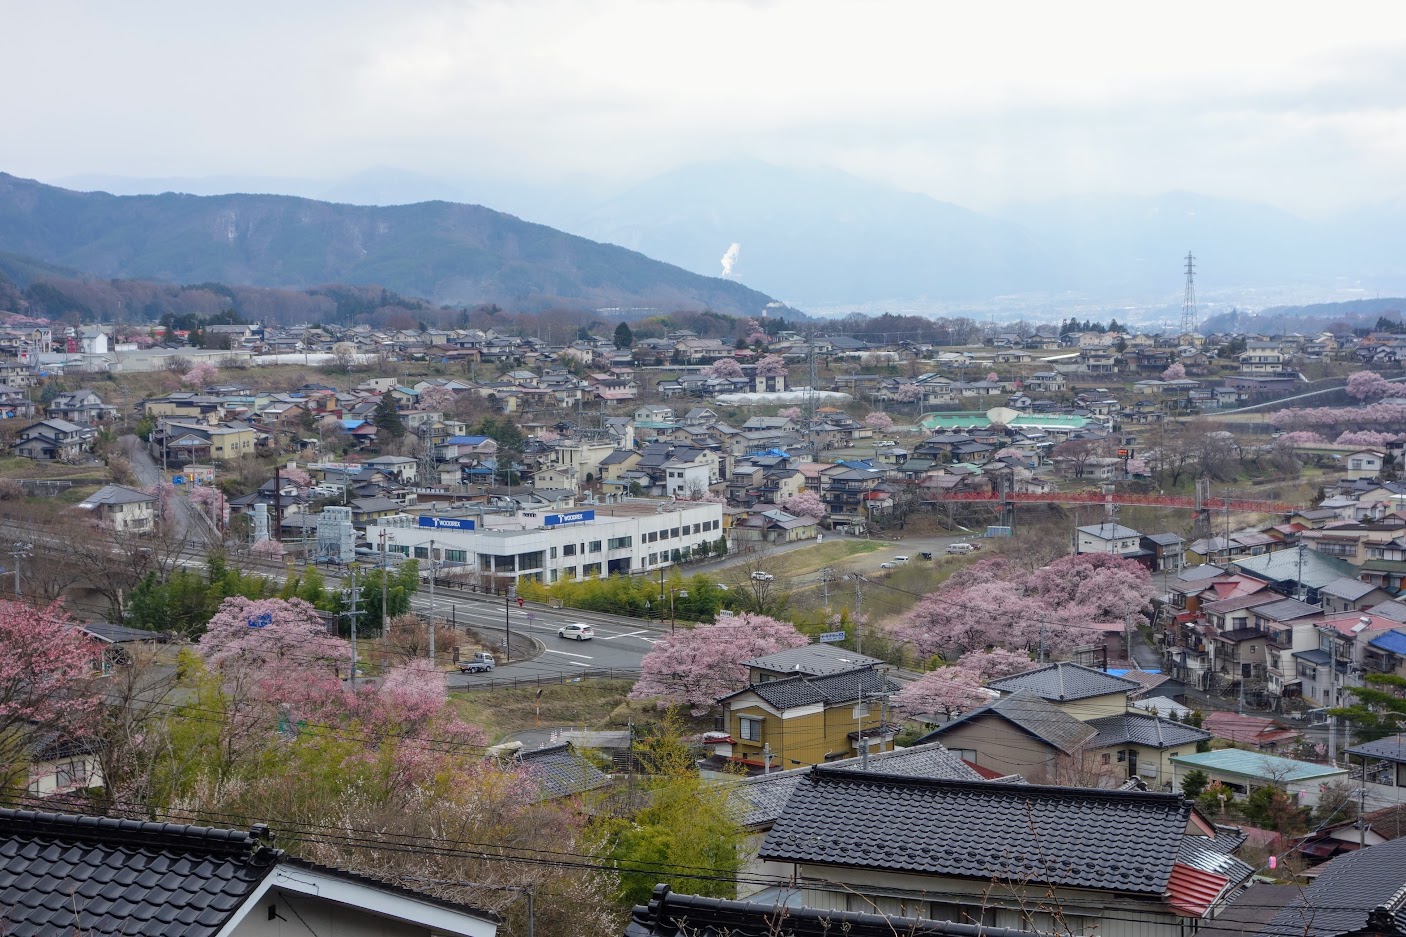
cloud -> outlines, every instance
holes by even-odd
[[[843,167],[966,205],[1085,191],[1155,191],[1185,186],[1317,210],[1382,192],[1406,194],[1398,167],[1405,146],[1399,102],[1406,100],[1406,19],[1392,3],[1356,3],[1325,16],[1319,5],[1257,2],[1183,5],[1174,12],[1125,2],[937,4],[922,0],[864,3],[833,0],[495,0],[458,4],[249,3],[237,9],[157,3],[90,5],[56,1],[8,10],[11,34],[39,38],[11,45],[0,65],[0,79],[11,89],[0,169],[48,177],[79,172],[198,175],[228,172],[328,177],[383,163],[462,180],[487,175],[539,180],[582,174],[628,180],[686,162],[737,156]]]

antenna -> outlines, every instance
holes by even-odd
[[[1185,259],[1185,291],[1181,319],[1180,334],[1194,332],[1197,327],[1197,314],[1194,284],[1195,260],[1193,254],[1189,251]]]

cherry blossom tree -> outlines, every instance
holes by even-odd
[[[1185,379],[1187,375],[1185,366],[1179,362],[1175,362],[1162,372],[1162,379],[1166,381],[1175,381]]]
[[[1377,402],[1354,407],[1334,408],[1289,408],[1269,414],[1268,421],[1275,426],[1295,428],[1300,427],[1332,427],[1345,425],[1351,427],[1366,424],[1384,424],[1396,426],[1406,425],[1406,405]]]
[[[1081,554],[1058,559],[1031,576],[1027,584],[1028,591],[1055,613],[1067,613],[1088,622],[1120,622],[1147,623],[1144,611],[1155,592],[1149,572],[1137,562],[1106,554]]]
[[[1334,441],[1339,445],[1381,447],[1400,438],[1400,434],[1385,433],[1373,431],[1345,431]],[[1298,434],[1284,434],[1288,435],[1300,435]]]
[[[1278,443],[1289,446],[1305,446],[1325,444],[1327,440],[1320,434],[1312,431],[1294,431],[1281,434],[1278,439]]]
[[[419,409],[444,413],[452,408],[457,398],[454,391],[442,385],[431,385],[420,392],[418,400]]]
[[[1034,647],[1038,640],[1041,618],[1049,611],[1044,605],[1023,595],[1018,585],[1002,581],[992,581],[961,590],[946,589],[925,596],[890,629],[894,637],[912,648],[922,657],[942,656],[951,659],[967,652],[995,645],[1016,648]]]
[[[1151,470],[1147,461],[1136,457],[1127,459],[1125,467],[1128,475],[1141,475],[1145,476],[1150,474]]]
[[[982,683],[1025,672],[1036,666],[1027,653],[1011,651],[998,647],[967,652],[956,662],[955,666],[975,673]]]
[[[1347,378],[1346,391],[1350,396],[1363,401],[1375,401],[1399,392],[1399,389],[1377,372],[1368,370],[1351,373]]]
[[[375,750],[390,764],[392,785],[424,785],[445,770],[463,770],[466,766],[454,756],[482,748],[489,740],[481,728],[462,722],[447,704],[447,690],[444,674],[433,667],[427,658],[415,658],[390,668],[381,679],[364,683],[348,704],[347,711],[358,729],[371,737]]]
[[[917,385],[909,383],[904,383],[899,385],[895,393],[895,398],[898,402],[905,403],[910,403],[918,401],[922,396],[921,391]]]
[[[704,375],[710,377],[731,379],[743,376],[742,368],[736,359],[731,357],[725,357],[717,360],[703,370]]]
[[[213,669],[223,676],[235,699],[246,699],[263,704],[286,707],[298,718],[335,718],[346,709],[341,678],[348,670],[350,656],[348,643],[329,633],[316,608],[302,599],[253,599],[237,596],[224,599],[199,642],[199,651]]]
[[[1008,447],[1004,447],[996,452],[993,457],[996,459],[1015,458],[1024,460],[1028,457],[1027,453],[1019,449]]]
[[[193,504],[200,506],[204,514],[222,526],[228,523],[230,514],[228,503],[222,491],[210,485],[196,485],[191,487],[189,498]]]
[[[827,515],[828,511],[824,503],[814,491],[802,491],[784,500],[781,504],[782,509],[795,516],[822,519]]]
[[[992,383],[998,383],[1000,379],[997,373],[993,371],[986,374],[985,381]]]
[[[888,432],[893,428],[894,422],[891,416],[884,412],[880,411],[876,411],[868,414],[864,420],[865,424],[870,427],[881,432]]]
[[[557,441],[561,438],[560,434],[550,428],[544,428],[536,434],[538,440],[547,443],[552,443]]]
[[[796,407],[782,408],[777,411],[777,416],[795,421],[800,420],[803,416],[802,407]]]
[[[32,745],[54,736],[62,738],[82,735],[85,718],[100,705],[100,691],[89,679],[102,655],[101,647],[71,623],[59,604],[38,608],[18,602],[0,601],[0,724],[0,789],[23,788]]]
[[[951,718],[983,704],[991,697],[981,691],[979,677],[971,670],[955,666],[947,666],[931,671],[907,685],[892,697],[894,711],[909,718],[929,714],[939,714]]]
[[[756,374],[761,377],[784,376],[788,374],[788,369],[783,359],[776,355],[767,355],[758,360],[756,367]]]
[[[745,342],[749,345],[754,345],[767,342],[770,338],[756,319],[750,318],[746,320],[744,327],[745,333]]]
[[[181,381],[190,387],[204,387],[214,382],[218,376],[218,369],[208,362],[201,362],[196,364],[181,377]]]
[[[280,475],[283,480],[299,487],[304,488],[311,485],[312,479],[307,471],[292,465],[290,465],[281,469]]]
[[[251,545],[249,551],[251,555],[263,559],[277,561],[282,559],[287,553],[281,542],[270,539],[265,539],[258,541]]]
[[[654,699],[660,708],[688,705],[695,716],[706,713],[716,700],[747,686],[748,669],[743,662],[751,659],[809,643],[809,639],[790,624],[764,615],[742,614],[671,634],[659,640],[641,662],[641,676],[629,696],[638,700]]]

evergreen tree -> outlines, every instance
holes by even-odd
[[[617,326],[614,333],[614,344],[616,348],[621,350],[631,348],[634,342],[633,333],[628,323],[622,321]]]
[[[372,422],[378,429],[387,433],[392,437],[398,439],[405,435],[406,429],[400,417],[391,394],[387,392],[382,394],[373,414]]]

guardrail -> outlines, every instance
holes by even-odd
[[[532,676],[492,678],[481,680],[476,679],[465,685],[451,687],[454,691],[463,690],[471,691],[552,685],[564,685],[578,683],[588,679],[621,679],[636,680],[642,672],[637,668],[607,668],[582,670],[578,672],[564,672],[557,674]]]

